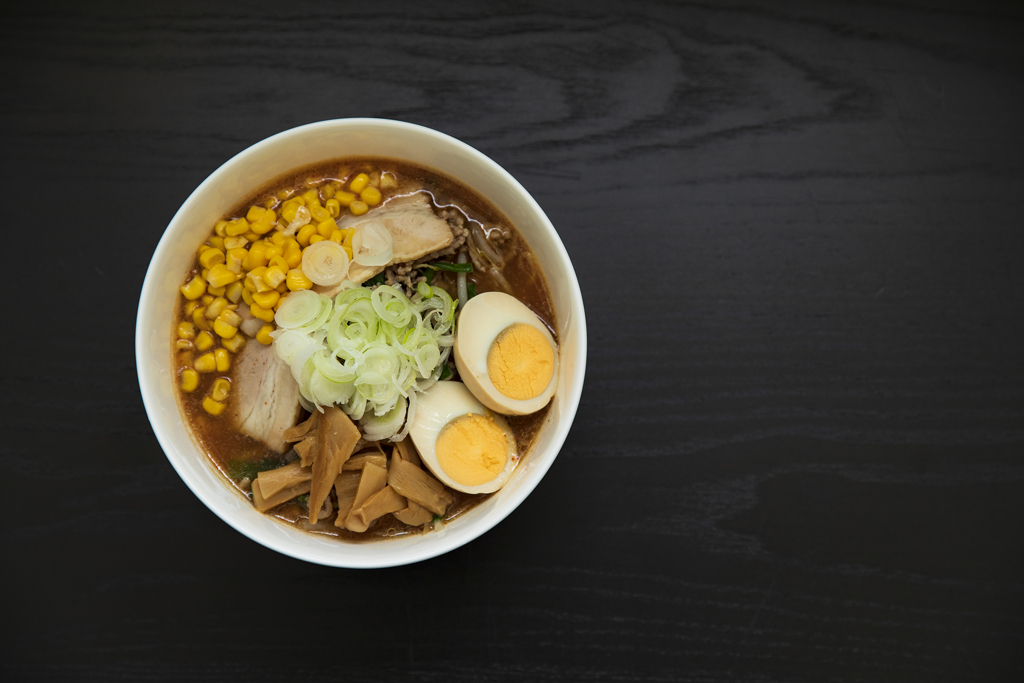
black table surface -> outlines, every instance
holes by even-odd
[[[2,676],[3,680],[248,681],[501,681],[1024,680],[1024,15],[1019,5],[977,2],[429,3],[396,1],[378,3],[6,5],[1,23],[5,291],[2,445]],[[334,570],[289,559],[238,534],[206,509],[175,474],[154,437],[140,398],[134,359],[134,325],[139,291],[154,247],[174,212],[203,179],[231,156],[271,134],[308,122],[354,116],[393,118],[430,126],[470,143],[510,171],[536,198],[559,231],[581,283],[589,324],[588,378],[574,426],[552,470],[521,507],[485,536],[440,558],[388,570]]]

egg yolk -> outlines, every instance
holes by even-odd
[[[539,396],[547,387],[552,377],[554,366],[554,352],[544,335],[532,325],[516,323],[504,329],[496,338],[488,351],[487,360],[488,374],[493,385],[503,395],[516,400],[527,400]]]
[[[435,446],[438,463],[445,473],[460,484],[467,486],[482,485],[494,479],[504,470],[508,456],[508,446],[506,434],[492,418],[477,414],[468,414],[459,417],[447,424],[438,435]]]

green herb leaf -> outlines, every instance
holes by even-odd
[[[443,271],[468,273],[473,272],[473,267],[472,263],[457,263],[436,262],[428,264],[424,264],[419,267]]]
[[[378,285],[383,285],[386,279],[384,271],[363,283],[362,287],[372,287]]]
[[[436,522],[443,521],[443,516],[441,515],[435,514],[432,519],[432,522]]]
[[[467,283],[468,299],[471,299],[477,295],[477,289],[475,283],[471,282]]]
[[[439,378],[441,381],[449,379],[454,375],[449,365],[445,364],[442,370],[442,372]]]
[[[237,460],[229,463],[227,468],[229,477],[235,481],[239,481],[247,478],[251,480],[255,479],[259,472],[266,471],[279,468],[285,464],[280,456],[269,456],[256,460]]]
[[[427,285],[431,285],[437,271],[428,268],[421,271],[423,275],[426,279]]]

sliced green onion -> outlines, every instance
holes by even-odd
[[[436,270],[460,273],[468,273],[473,272],[473,267],[472,263],[457,263],[436,262],[432,263],[419,265],[418,268],[424,268]]]
[[[416,289],[419,294],[426,299],[430,298],[433,295],[431,286],[427,282],[421,281],[417,283]]]

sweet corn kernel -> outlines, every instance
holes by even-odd
[[[278,232],[274,232],[270,239],[273,245],[282,246],[288,241],[288,237],[281,232],[277,231]]]
[[[355,194],[343,191],[340,191],[335,194],[334,200],[338,201],[341,206],[348,207],[352,202],[356,200],[357,196]]]
[[[222,402],[229,396],[231,386],[229,381],[225,378],[217,378],[212,385],[210,393],[210,397],[217,401]],[[218,368],[219,373],[224,371]],[[225,351],[225,357],[227,357],[227,353]]]
[[[231,308],[227,308],[217,318],[228,325],[236,328],[240,326],[243,320],[240,314]]]
[[[325,202],[333,197],[337,189],[332,184],[328,183],[319,188],[319,196],[321,200]]]
[[[336,229],[332,231],[332,232],[328,239],[340,245],[344,243],[344,231]]]
[[[242,292],[242,296],[243,300],[247,305],[252,306],[254,302],[252,298],[252,293],[248,288],[243,288]]]
[[[264,282],[271,288],[275,288],[285,280],[288,267],[282,268],[278,266],[272,266],[267,269],[263,276]]]
[[[218,264],[210,268],[208,275],[210,285],[214,287],[225,287],[238,279],[237,273],[232,272],[225,264]]]
[[[192,301],[186,302],[184,310],[186,316],[190,317],[195,309],[199,306],[202,305],[200,301],[196,300],[197,301]]]
[[[208,293],[216,297],[224,296],[226,288],[224,287],[208,287]]]
[[[369,177],[364,173],[359,173],[349,184],[349,189],[358,195],[369,183]]]
[[[215,342],[213,337],[206,331],[201,331],[196,338],[195,343],[197,349],[202,352],[207,350],[214,345]]]
[[[289,268],[296,268],[301,264],[302,254],[302,250],[297,241],[292,240],[287,244],[283,258],[286,262]]]
[[[178,336],[182,339],[191,340],[195,338],[196,330],[194,324],[186,321],[181,321],[178,326]]]
[[[237,236],[235,237],[228,237],[224,239],[224,246],[226,250],[230,250],[240,248],[244,248],[249,243],[244,236]]]
[[[194,356],[193,351],[189,350],[178,353],[178,367],[183,368],[191,368],[194,364]]]
[[[384,172],[381,177],[380,184],[380,189],[392,189],[397,188],[398,184],[397,177],[393,174],[389,172]]]
[[[185,369],[181,375],[181,389],[186,392],[192,392],[198,387],[199,379],[198,373],[192,369]]]
[[[225,231],[228,221],[220,220],[216,222],[214,229],[215,234],[220,237],[224,237],[226,235]]]
[[[340,215],[340,211],[341,205],[337,200],[332,198],[325,203],[325,207],[329,213],[332,218],[336,218]]]
[[[308,208],[313,221],[319,223],[331,219],[331,216],[329,210],[319,204]]]
[[[195,325],[201,330],[209,330],[209,325],[204,315],[205,311],[205,306],[199,306],[194,309],[192,315],[192,319]]]
[[[226,372],[230,369],[231,361],[229,352],[223,348],[219,348],[214,351],[216,366],[218,372]]]
[[[208,242],[211,246],[219,249],[224,250],[224,238],[219,236],[214,235],[209,238]]]
[[[369,206],[374,206],[380,203],[382,196],[380,190],[373,186],[369,186],[360,193],[360,199]]]
[[[202,296],[205,292],[207,283],[202,278],[197,276],[190,280],[187,284],[180,287],[180,290],[185,298],[189,300],[195,300]]]
[[[352,202],[349,206],[350,212],[354,215],[361,215],[365,214],[368,210],[368,205],[362,201],[357,200]]]
[[[314,235],[310,237],[309,241],[310,245],[314,244],[320,241],[323,241],[325,238],[318,234],[314,234]]]
[[[281,211],[281,215],[283,219],[289,223],[295,220],[295,219],[299,205],[297,204],[286,204]]]
[[[222,346],[232,353],[238,353],[244,345],[246,340],[244,335],[238,334],[231,338],[222,340]]]
[[[257,341],[265,345],[269,345],[273,343],[273,339],[269,334],[274,331],[274,326],[268,324],[263,326],[262,326],[256,336]]]
[[[250,311],[254,317],[269,323],[273,321],[274,317],[274,312],[271,310],[263,308],[257,305],[250,306]]]
[[[279,300],[280,296],[276,290],[262,293],[254,294],[253,298],[257,306],[267,309],[273,308]]]
[[[339,229],[333,218],[328,218],[319,222],[317,226],[317,233],[324,238],[329,238],[334,230]]]
[[[224,263],[225,259],[225,255],[223,251],[215,247],[210,247],[203,252],[199,257],[199,262],[203,267],[208,269],[217,264]]]
[[[193,349],[193,345],[192,341],[185,339],[178,339],[175,344],[176,351],[189,351]]]
[[[263,221],[258,221],[251,224],[251,231],[257,235],[264,235],[269,232],[275,227],[276,223]]]
[[[381,177],[381,172],[378,170],[373,170],[369,175],[369,184],[374,187],[379,186]]]
[[[271,268],[277,268],[281,270],[281,272],[286,273],[289,268],[291,267],[287,260],[281,256],[275,256],[268,265],[268,269]]]
[[[200,275],[204,280],[208,281],[208,276],[209,270],[205,268],[204,267],[201,271]]]
[[[319,204],[319,195],[317,189],[309,189],[300,196],[304,199],[304,204],[308,209],[311,204]]]
[[[214,416],[220,415],[225,410],[225,404],[215,400],[210,397],[205,397],[202,404],[205,411]]]
[[[235,236],[242,235],[249,231],[249,224],[247,220],[243,218],[239,218],[228,222],[224,229],[225,231],[225,236]]]
[[[286,281],[283,281],[275,288],[277,292],[283,296],[289,291],[287,287]],[[276,309],[280,302],[280,299],[279,302],[274,308]]]
[[[216,361],[213,353],[205,353],[195,360],[195,370],[201,373],[213,372],[216,368]]]
[[[283,247],[277,244],[270,243],[266,246],[265,253],[266,257],[269,262],[274,258],[282,255],[284,251]]]
[[[229,325],[219,318],[213,321],[213,328],[215,333],[222,338],[232,338],[237,332],[239,328]]]
[[[317,229],[315,225],[307,224],[301,228],[296,236],[297,242],[304,247],[309,245],[311,237],[317,234]]]
[[[270,196],[263,201],[263,206],[269,210],[273,208],[278,205],[279,201],[275,196]]]
[[[202,305],[206,306],[213,302],[215,297],[209,294],[205,294],[201,299]]]
[[[243,286],[240,282],[237,281],[232,283],[226,287],[225,295],[228,300],[235,304],[239,302],[242,296]]]
[[[248,268],[251,270],[267,265],[268,258],[266,254],[267,246],[264,242],[260,241],[253,244],[250,248],[248,254]]]
[[[252,269],[247,275],[245,282],[245,287],[254,293],[259,292],[266,291],[273,288],[265,283],[263,277],[267,270],[266,266],[260,266]]]
[[[266,214],[267,209],[259,206],[254,205],[247,211],[246,218],[250,223],[257,222]]]
[[[300,268],[291,268],[287,274],[287,286],[290,291],[295,291],[311,289],[313,283],[304,274]]]
[[[222,311],[227,307],[229,303],[227,299],[223,297],[218,297],[206,307],[205,316],[211,320],[219,316]]]
[[[260,239],[260,235],[259,235],[251,230],[242,235],[250,242],[254,242]]]

